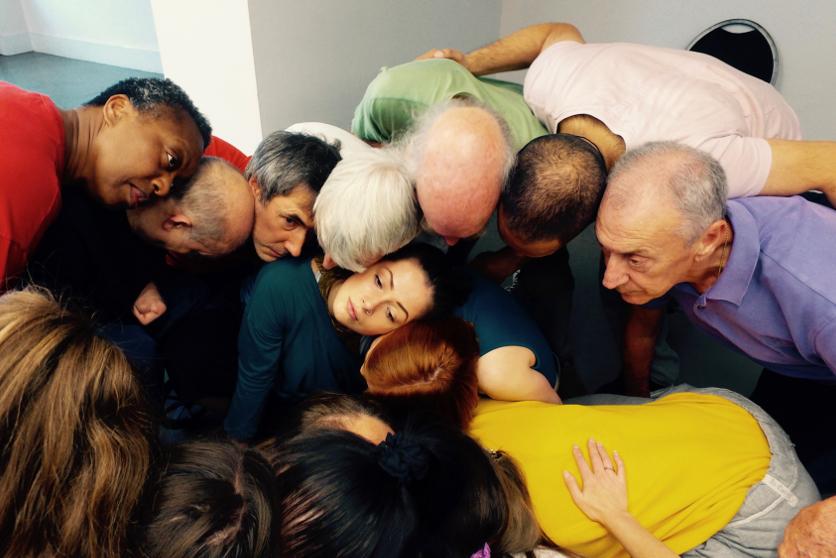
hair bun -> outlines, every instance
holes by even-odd
[[[422,479],[426,476],[429,466],[429,459],[428,452],[418,443],[399,433],[395,434],[389,433],[384,441],[378,445],[378,463],[383,470],[393,477],[404,483],[410,483]]]

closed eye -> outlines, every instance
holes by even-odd
[[[374,279],[376,286],[381,289],[383,288],[383,285],[380,277],[379,274],[375,274]],[[387,310],[387,312],[391,314],[391,311]]]

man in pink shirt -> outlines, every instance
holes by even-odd
[[[730,197],[757,195],[791,195],[815,188],[823,190],[832,203],[836,198],[836,142],[802,141],[798,119],[781,95],[770,85],[737,70],[712,57],[699,53],[624,43],[586,44],[578,29],[567,23],[546,23],[526,27],[494,43],[467,54],[452,49],[430,50],[422,58],[452,58],[477,75],[530,67],[523,86],[526,101],[551,132],[578,136],[587,140],[600,152],[607,171],[626,150],[650,141],[676,141],[704,150],[719,160],[729,178]],[[509,200],[504,198],[500,206],[500,231],[507,243],[521,255],[542,256],[566,244],[571,238],[536,236],[527,231],[515,231],[507,218]],[[515,204],[526,204],[530,196],[520,193]],[[548,192],[537,192],[538,204],[543,201]],[[545,200],[559,205],[563,200]],[[585,217],[592,222],[594,211]],[[562,219],[559,212],[550,218]]]

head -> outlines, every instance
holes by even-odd
[[[166,197],[176,178],[188,178],[196,171],[201,155],[211,138],[211,127],[183,90],[170,80],[154,78],[128,78],[108,88],[83,106],[80,113],[94,115],[98,128],[92,141],[89,167],[83,170],[85,185],[93,197],[107,205],[127,207],[135,206],[153,196]]]
[[[359,397],[341,394],[330,394],[326,393],[313,396],[306,399],[299,410],[297,432],[304,433],[325,429],[344,430],[355,434],[374,444],[380,444],[393,430],[384,417],[379,406],[370,400]]]
[[[468,427],[479,399],[476,366],[479,355],[479,348],[473,327],[461,319],[453,317],[439,320],[420,320],[412,322],[378,338],[367,354],[361,371],[368,385],[368,393],[395,407],[431,413],[462,429]]]
[[[417,200],[423,213],[426,227],[443,238],[451,246],[461,239],[478,235],[484,230],[498,202],[501,188],[514,162],[514,155],[507,125],[502,118],[474,100],[457,98],[435,106],[423,114],[403,140],[408,170],[415,180]]]
[[[406,246],[387,256],[361,273],[355,273],[340,283],[335,284],[328,297],[329,312],[339,324],[359,334],[373,336],[384,334],[416,319],[445,315],[464,301],[470,286],[468,276],[458,270],[452,269],[445,255],[439,250],[429,245],[417,243]]]
[[[385,255],[395,251],[411,241],[420,231],[420,214],[412,181],[407,173],[398,151],[385,148],[355,153],[338,164],[326,181],[314,205],[317,237],[328,259],[341,268],[359,272],[364,270]]]
[[[607,172],[603,158],[595,145],[581,137],[567,134],[553,134],[533,139],[518,153],[516,163],[503,190],[498,213],[499,232],[506,244],[522,256],[541,257],[554,253],[578,235],[594,220],[606,184]]]
[[[605,287],[618,290],[624,300],[633,304],[642,304],[664,295],[676,284],[691,281],[698,275],[714,252],[730,238],[730,228],[724,217],[727,189],[725,174],[717,161],[701,151],[671,142],[649,143],[622,156],[612,171],[596,222],[596,234],[601,245],[607,266],[603,281]]]
[[[127,211],[128,220],[133,230],[148,241],[165,249],[175,257],[190,256],[218,257],[231,253],[245,242],[251,231],[254,218],[254,203],[246,181],[238,169],[221,159],[205,156],[200,162],[196,173],[191,179],[177,188],[166,198],[157,200]]]
[[[232,441],[190,441],[174,447],[155,481],[147,509],[141,522],[138,545],[142,556],[149,558],[208,558],[233,556],[269,558],[278,556],[275,546],[275,534],[278,529],[278,504],[273,471],[267,459],[254,449],[240,447]]]
[[[124,355],[113,345],[96,335],[94,324],[67,311],[47,295],[36,291],[11,292],[0,298],[0,464],[0,556],[121,556],[129,522],[145,483],[151,460],[151,426],[142,391]]]
[[[340,160],[339,145],[332,145],[314,136],[304,134],[276,131],[267,136],[258,146],[245,171],[245,175],[256,201],[255,224],[252,235],[256,252],[261,259],[269,262],[285,256],[297,257],[301,254],[308,232],[313,229],[313,211],[314,203],[326,179]]]
[[[299,557],[400,557],[421,555],[444,557],[469,556],[488,542],[495,547],[507,514],[499,481],[486,455],[476,443],[458,431],[436,427],[431,430],[407,429],[377,445],[350,432],[331,429],[307,432],[280,445],[273,459],[276,468],[282,518],[279,533],[280,554]]]

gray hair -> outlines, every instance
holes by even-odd
[[[410,129],[396,141],[396,146],[404,152],[407,169],[411,176],[416,176],[424,152],[429,140],[430,131],[439,118],[449,110],[455,108],[477,108],[485,111],[492,116],[499,127],[504,140],[503,155],[504,160],[501,181],[502,185],[506,182],[515,162],[515,154],[513,140],[509,126],[503,117],[489,106],[472,97],[463,96],[450,99],[433,105],[415,119]]]
[[[301,184],[309,188],[314,194],[318,193],[331,171],[340,160],[339,142],[329,143],[318,137],[306,134],[283,131],[276,131],[264,138],[257,148],[245,170],[245,178],[250,179],[254,176],[260,190],[260,203],[265,204],[276,196],[289,194],[297,186]]]
[[[314,217],[318,240],[324,250],[340,267],[354,271],[361,271],[382,257],[405,245],[420,232],[420,215],[413,183],[405,168],[399,151],[385,148],[352,154],[336,166],[321,189],[314,206]]]
[[[610,202],[624,204],[631,198],[644,195],[654,195],[665,191],[683,218],[679,233],[689,245],[695,240],[714,222],[724,218],[728,189],[725,172],[719,162],[707,153],[686,145],[673,142],[652,142],[629,151],[619,159],[609,175],[609,184],[618,183],[625,175],[638,173],[655,174],[661,178],[655,182],[655,187],[648,181],[642,183],[653,190],[636,191],[632,188],[608,187],[607,196]]]

